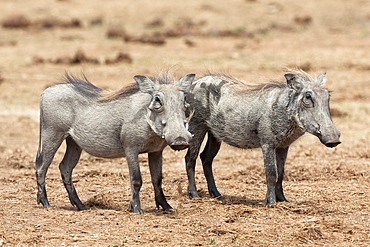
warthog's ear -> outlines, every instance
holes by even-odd
[[[287,81],[288,86],[293,89],[298,91],[303,87],[303,83],[301,78],[297,75],[295,74],[289,73],[284,75]]]
[[[178,81],[178,84],[180,88],[180,90],[186,93],[189,92],[190,89],[193,81],[195,77],[195,74],[188,74]]]
[[[153,93],[155,91],[156,87],[155,83],[152,80],[145,76],[141,75],[135,75],[134,78],[138,85],[141,92],[148,93]]]
[[[325,71],[322,75],[318,76],[317,81],[322,87],[326,82],[327,78],[326,80],[326,73]]]

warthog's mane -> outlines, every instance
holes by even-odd
[[[68,73],[66,73],[62,81],[64,83],[72,85],[75,90],[80,93],[90,98],[96,98],[100,101],[108,101],[116,99],[122,97],[127,97],[134,94],[139,91],[139,87],[138,87],[137,83],[132,83],[118,90],[113,91],[105,90],[95,86],[88,80],[84,74],[81,75],[81,78],[77,76],[71,75]],[[172,84],[174,80],[172,75],[166,72],[164,72],[150,78],[155,84]]]
[[[99,99],[99,101],[108,101],[116,99],[122,97],[127,97],[136,93],[139,92],[139,88],[136,82],[126,86],[118,90],[112,91],[104,91]],[[171,75],[167,72],[163,72],[150,78],[155,84],[161,84],[159,85],[168,84],[172,84],[174,80],[173,76]]]
[[[71,75],[68,73],[66,73],[63,78],[62,83],[64,83],[72,85],[75,90],[80,93],[86,96],[91,98],[95,98],[100,97],[100,96],[103,91],[102,89],[97,87],[88,81],[88,80],[84,74],[82,74],[82,78],[76,77],[78,76]]]
[[[267,82],[256,83],[254,82],[249,82],[235,78],[229,75],[220,73],[210,73],[208,75],[216,78],[225,82],[225,85],[229,85],[235,92],[240,93],[261,94],[269,90],[277,88],[285,88],[288,86],[286,81],[278,81],[274,80]],[[315,83],[317,81],[308,74],[302,70],[288,70],[287,73],[293,73],[297,75],[307,82]]]
[[[237,93],[257,94],[261,94],[267,90],[275,88],[282,88],[286,87],[286,83],[277,81],[272,81],[265,83],[259,83],[246,81],[224,74],[211,74],[209,75],[213,77],[223,81],[225,84],[223,85],[228,85],[231,89]]]

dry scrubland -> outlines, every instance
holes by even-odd
[[[365,0],[267,1],[263,0],[191,1],[117,1],[59,0],[41,1],[2,0],[0,6],[0,170],[0,246],[208,246],[370,246],[370,149],[369,145],[370,131],[370,4]],[[199,162],[197,168],[197,178],[201,199],[189,199],[186,195],[186,176],[183,157],[185,153],[166,149],[164,160],[164,190],[170,204],[176,209],[176,213],[166,214],[155,209],[146,156],[141,156],[144,183],[141,193],[143,216],[128,212],[129,188],[127,165],[124,159],[111,160],[94,158],[84,153],[74,173],[74,180],[81,199],[92,209],[80,212],[71,206],[61,180],[57,165],[63,154],[62,146],[48,172],[47,183],[51,208],[45,209],[36,204],[36,182],[34,176],[34,161],[38,143],[38,97],[46,87],[56,82],[66,70],[77,75],[82,72],[95,84],[106,89],[117,89],[133,81],[132,77],[137,74],[152,75],[169,67],[179,77],[191,72],[200,76],[208,71],[228,73],[236,77],[252,81],[283,80],[284,67],[299,67],[314,75],[327,71],[328,86],[332,91],[332,105],[333,120],[342,133],[342,144],[333,149],[324,148],[314,136],[306,135],[291,147],[286,168],[285,191],[290,203],[282,203],[269,207],[263,205],[266,187],[260,150],[239,150],[224,145],[214,164],[216,181],[226,200],[221,202],[209,197]]]

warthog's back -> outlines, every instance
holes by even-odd
[[[85,110],[85,108],[93,102],[92,98],[86,96],[76,91],[73,85],[69,84],[57,84],[46,89],[41,96],[40,105],[41,112],[44,123],[49,126],[53,126],[56,128],[61,128],[61,130],[65,131],[71,127],[75,118],[76,114],[77,114]]]
[[[195,105],[200,114],[196,114],[196,117],[202,117],[216,138],[225,142],[230,145],[241,148],[256,148],[261,146],[261,138],[272,138],[270,126],[276,121],[272,118],[273,114],[273,104],[286,104],[285,99],[281,103],[280,96],[283,91],[287,89],[276,83],[276,86],[263,89],[263,87],[259,88],[255,85],[242,84],[234,79],[221,75],[212,75],[199,79],[193,91],[194,97],[197,102]],[[289,122],[285,119],[279,119],[284,121]],[[262,89],[264,92],[260,93]]]
[[[60,128],[60,131],[68,133],[78,145],[91,155],[110,158],[121,157],[125,155],[122,145],[121,134],[124,125],[125,133],[133,132],[131,135],[137,137],[141,133],[149,132],[149,128],[146,122],[145,116],[146,112],[144,108],[151,97],[149,94],[138,93],[127,97],[120,97],[114,100],[104,101],[99,100],[102,91],[92,85],[82,82],[73,84],[69,83],[55,85],[45,90],[42,96],[41,102],[42,116],[45,124],[54,128]]]

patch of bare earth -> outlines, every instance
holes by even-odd
[[[364,0],[346,1],[256,1],[248,0],[216,1],[153,1],[147,0],[132,2],[118,0],[108,1],[22,1],[4,0],[0,8],[0,64],[0,246],[287,246],[370,246],[370,200],[368,194],[370,186],[370,121],[369,16],[370,6]],[[214,173],[219,190],[226,198],[223,202],[209,197],[200,162],[195,170],[200,199],[187,198],[187,181],[184,162],[185,151],[176,152],[166,148],[164,154],[163,188],[169,202],[175,210],[174,214],[156,210],[146,155],[140,156],[144,184],[141,191],[143,216],[127,211],[130,194],[127,164],[124,159],[99,159],[84,153],[74,172],[73,180],[81,199],[90,209],[79,212],[70,203],[59,174],[58,165],[63,156],[65,146],[58,151],[47,177],[47,192],[52,207],[45,209],[36,204],[36,187],[34,163],[38,142],[38,100],[43,90],[59,80],[66,70],[77,75],[83,72],[91,82],[105,89],[116,89],[135,81],[131,78],[137,74],[151,75],[170,67],[178,77],[194,72],[199,77],[208,72],[224,72],[248,81],[283,80],[284,67],[301,67],[314,76],[327,71],[327,86],[331,91],[331,109],[334,123],[341,131],[342,144],[332,150],[324,147],[317,138],[307,134],[291,147],[288,156],[284,186],[289,203],[280,203],[267,207],[263,205],[266,189],[261,150],[241,150],[223,145],[214,162]]]

